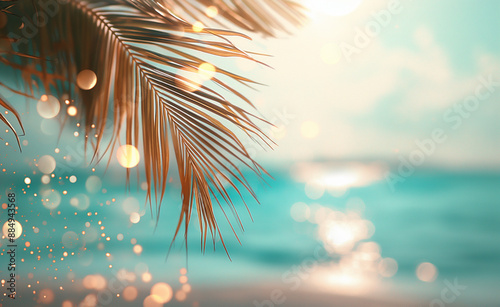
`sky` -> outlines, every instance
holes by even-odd
[[[461,104],[482,85],[481,80],[500,80],[499,68],[500,64],[498,36],[500,4],[496,1],[483,1],[480,5],[471,1],[327,1],[331,7],[323,6],[320,0],[302,1],[311,9],[309,21],[301,28],[291,28],[292,35],[281,35],[277,38],[256,38],[249,46],[273,56],[265,59],[273,68],[250,67],[250,76],[268,86],[248,94],[257,102],[259,110],[278,127],[273,132],[279,146],[274,152],[263,153],[261,159],[271,162],[278,156],[280,161],[375,159],[398,162],[398,155],[407,156],[419,148],[415,142],[432,139],[434,129],[442,129],[446,140],[436,146],[435,150],[426,157],[425,166],[477,168],[500,167],[500,134],[498,94],[494,85],[491,93],[462,113],[454,105]]]
[[[265,38],[251,33],[252,41],[230,38],[240,48],[270,55],[256,57],[271,67],[226,58],[216,60],[216,64],[263,84],[252,89],[242,88],[242,92],[255,103],[259,112],[276,127],[265,127],[278,145],[271,151],[264,151],[259,146],[247,141],[246,145],[256,153],[255,159],[266,166],[308,161],[380,160],[394,165],[421,150],[418,144],[429,144],[430,152],[425,154],[425,163],[420,167],[461,168],[500,168],[500,152],[499,95],[493,82],[493,91],[483,95],[470,111],[464,111],[464,101],[475,96],[476,87],[484,87],[482,80],[500,80],[500,42],[495,38],[500,29],[500,4],[496,1],[482,1],[480,5],[472,1],[354,0],[301,0],[305,7],[309,9],[308,19],[302,27],[289,26],[290,33],[278,33],[276,38]],[[24,122],[28,132],[39,131],[41,123],[37,121]],[[44,120],[45,131],[58,131],[56,121]],[[443,142],[431,144],[435,130],[441,131]]]

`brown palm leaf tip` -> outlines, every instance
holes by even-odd
[[[121,131],[125,130],[126,143],[143,147],[145,173],[149,187],[147,197],[158,216],[166,187],[172,149],[181,180],[182,208],[174,239],[184,223],[185,237],[194,205],[197,212],[204,251],[208,233],[223,240],[212,208],[215,203],[224,211],[221,201],[226,203],[235,216],[237,223],[242,227],[226,185],[241,195],[238,185],[256,196],[237,165],[242,165],[252,170],[260,177],[267,173],[249,154],[234,131],[243,131],[247,136],[270,148],[271,142],[259,127],[258,122],[266,122],[253,114],[251,102],[229,84],[253,85],[253,81],[217,67],[217,75],[210,80],[221,90],[217,92],[188,76],[182,76],[179,71],[195,71],[206,62],[201,56],[233,57],[256,61],[246,53],[229,42],[228,36],[247,36],[232,31],[193,27],[191,19],[196,20],[207,12],[199,7],[208,7],[212,13],[217,11],[222,20],[247,30],[273,36],[273,29],[285,30],[285,22],[298,24],[302,16],[296,4],[287,0],[207,1],[108,0],[100,2],[71,0],[66,4],[59,4],[57,13],[25,45],[15,41],[16,49],[5,57],[0,56],[2,63],[20,69],[25,82],[30,88],[32,79],[44,85],[45,90],[75,97],[85,118],[85,133],[99,135],[91,144],[97,160],[105,153],[113,150]],[[94,71],[99,81],[93,89],[85,91],[74,86],[77,73],[87,69]],[[17,1],[19,14],[34,16],[40,8],[33,6],[32,0]],[[108,145],[103,143],[103,132],[109,117],[113,118],[113,139]],[[17,114],[5,101],[1,100],[2,106]],[[30,54],[37,58],[22,56]],[[4,116],[0,118],[9,125]],[[278,22],[277,15],[283,20]]]

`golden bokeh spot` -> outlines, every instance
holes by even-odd
[[[142,253],[143,249],[141,245],[135,245],[133,248],[134,253],[138,255]]]
[[[126,168],[132,168],[138,165],[140,161],[140,155],[138,150],[135,146],[131,145],[123,145],[118,148],[117,153],[117,158],[120,165]]]
[[[190,284],[185,284],[182,286],[182,290],[187,293],[191,292],[192,289]]]
[[[54,300],[54,294],[52,290],[47,288],[48,289],[44,289],[39,292],[37,303],[46,304],[51,304]]]
[[[180,301],[184,301],[187,297],[187,295],[184,291],[180,290],[176,292],[175,296],[176,300]]]
[[[170,285],[169,285],[165,283],[157,283],[152,287],[151,292],[151,296],[153,296],[153,299],[158,303],[164,304],[168,302],[172,299],[173,295],[173,291]]]
[[[18,221],[14,221],[14,225],[12,228],[9,224],[9,222],[5,222],[2,228],[3,235],[7,238],[10,239],[10,238],[17,239],[21,236],[23,230],[22,226]],[[9,237],[9,234],[12,233],[15,235],[13,237]],[[13,228],[13,232],[12,230]]]
[[[397,261],[391,258],[383,258],[379,263],[378,267],[380,275],[387,278],[394,276],[397,272],[398,270],[398,266]]]
[[[204,24],[198,21],[193,24],[192,28],[194,32],[202,32],[204,29]]]
[[[58,100],[58,99],[51,95],[43,95],[39,101],[38,102],[36,107],[37,109],[38,114],[42,117],[46,119],[50,119],[53,118],[59,114],[60,110],[60,104]]]
[[[432,282],[436,279],[437,275],[437,268],[432,264],[427,262],[423,262],[425,263],[422,263],[417,267],[416,274],[419,280],[426,282]]]
[[[56,162],[54,158],[52,156],[48,155],[44,155],[38,160],[38,164],[37,165],[40,171],[45,174],[50,174],[55,170],[56,166]]]
[[[136,287],[132,286],[127,286],[123,291],[122,295],[125,301],[133,301],[136,299],[138,295],[138,291]]]
[[[88,275],[84,278],[82,282],[83,286],[87,289],[103,290],[106,288],[107,284],[107,280],[101,275],[96,274],[98,275]]]
[[[139,222],[141,217],[139,213],[135,212],[134,212],[130,214],[130,222],[136,224]]]
[[[218,14],[218,8],[214,6],[211,6],[207,7],[207,8],[205,12],[208,17],[213,18],[217,16]]]
[[[163,307],[163,303],[157,301],[162,299],[155,295],[150,295],[145,298],[143,304],[144,307]]]
[[[77,84],[80,89],[85,90],[90,90],[96,86],[97,82],[97,77],[95,73],[91,70],[86,69],[86,70],[81,71],[77,76]]]
[[[204,79],[201,75],[197,69],[191,68],[186,68],[177,70],[175,82],[178,87],[187,91],[192,92],[199,90],[203,83]]]
[[[77,108],[74,106],[70,106],[69,108],[68,106],[67,113],[70,116],[76,116],[77,114]]]
[[[67,300],[62,303],[62,307],[72,307],[74,306],[72,302],[68,300]]]
[[[179,278],[179,282],[182,284],[186,284],[188,281],[188,277],[186,276],[180,276]]]
[[[213,78],[216,72],[216,70],[215,66],[209,63],[204,63],[200,65],[198,69],[198,74],[205,80],[209,80]]]

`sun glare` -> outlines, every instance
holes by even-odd
[[[349,14],[356,10],[362,2],[362,0],[334,0],[336,1],[328,0],[309,0],[304,2],[305,6],[309,9],[311,13],[316,14],[325,14],[335,16],[344,16]]]

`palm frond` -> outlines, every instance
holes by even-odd
[[[31,57],[29,56],[12,50],[11,45],[15,40],[9,37],[4,33],[0,32],[0,64],[12,67],[17,65],[8,59],[10,56],[24,57]],[[0,0],[0,29],[6,26],[8,21],[8,15],[12,15],[11,9],[13,8],[17,0]],[[24,128],[21,121],[19,113],[9,104],[5,98],[0,95],[0,106],[8,112],[12,113],[15,117],[22,131],[22,135],[25,133]],[[12,123],[8,120],[4,114],[0,113],[0,121],[4,123],[14,134],[19,148],[21,149],[19,135]],[[0,88],[4,88],[17,94],[25,95],[25,93],[16,90],[0,81]],[[21,66],[17,67],[21,69]]]
[[[24,133],[24,128],[21,122],[20,117],[18,113],[11,105],[7,103],[3,97],[0,97],[0,106],[1,106],[9,112],[13,113],[22,129],[23,135]],[[11,129],[11,130],[14,134],[19,148],[21,148],[20,139],[19,140],[19,135],[14,127],[10,122],[5,116],[4,114],[0,113],[0,121],[2,121],[7,127]]]
[[[254,1],[194,1],[112,0],[91,2],[76,0],[70,0],[60,5],[58,14],[50,18],[39,34],[10,54],[15,60],[2,59],[3,64],[20,69],[27,85],[32,80],[43,85],[46,90],[74,97],[85,120],[85,135],[98,135],[95,139],[89,138],[97,162],[106,153],[112,152],[123,130],[126,143],[143,149],[146,180],[149,188],[147,198],[158,217],[166,188],[170,161],[173,153],[180,179],[182,198],[181,212],[174,238],[178,235],[183,224],[186,237],[194,207],[198,216],[204,251],[209,232],[214,240],[218,235],[224,245],[214,211],[214,205],[218,205],[224,213],[223,202],[228,205],[238,224],[242,227],[228,189],[234,189],[244,201],[239,186],[256,196],[237,163],[250,169],[261,178],[268,173],[250,155],[235,131],[239,130],[252,139],[270,147],[272,143],[258,126],[266,122],[253,114],[251,102],[229,83],[251,86],[253,81],[218,67],[209,84],[196,81],[195,77],[183,76],[181,72],[196,73],[209,55],[224,58],[241,58],[256,62],[250,55],[234,46],[226,37],[233,36],[247,37],[237,32],[207,28],[195,29],[178,11],[198,12],[197,5],[216,5],[225,18],[245,29],[272,35],[272,28],[283,29],[272,18],[271,8],[293,23],[299,14],[290,0],[262,0],[262,8]],[[98,82],[92,90],[82,90],[74,86],[78,73],[87,69],[95,72]],[[108,144],[103,143],[103,133],[110,116],[113,123],[113,140]],[[20,6],[21,13],[30,17],[38,9],[28,0],[24,0]],[[127,181],[131,173],[127,169]],[[1,105],[13,110],[8,104]]]

